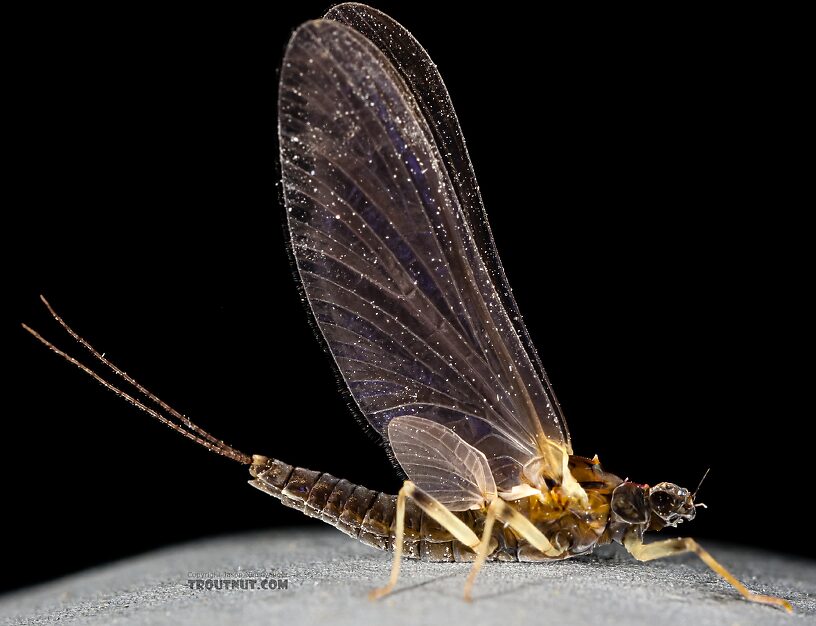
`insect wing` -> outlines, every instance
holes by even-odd
[[[447,89],[437,68],[426,51],[407,29],[382,12],[363,4],[351,2],[334,6],[326,13],[325,18],[338,21],[358,31],[382,52],[404,80],[432,133],[440,155],[469,226],[471,235],[482,260],[496,287],[496,292],[537,376],[541,382],[549,402],[541,419],[543,431],[548,438],[562,445],[572,454],[572,449],[567,423],[517,305],[498,254],[461,129]]]
[[[436,422],[412,415],[396,416],[389,422],[387,434],[391,447],[398,462],[412,481],[451,511],[462,511],[480,507],[496,495],[496,486],[485,455],[467,443],[450,429]]]
[[[352,29],[333,21],[319,20],[302,25],[291,38],[282,67],[279,102],[281,161],[290,235],[298,273],[315,320],[354,399],[366,419],[386,440],[389,420],[401,415],[417,414],[446,426],[486,456],[499,486],[513,487],[524,464],[536,454],[536,443],[541,434],[564,441],[554,407],[496,291],[425,118],[395,68],[372,43]]]

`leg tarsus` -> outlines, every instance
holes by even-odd
[[[396,522],[395,541],[392,565],[389,581],[382,587],[372,589],[369,593],[369,599],[373,601],[385,596],[390,593],[398,580],[404,542],[404,529],[405,503],[407,495],[407,491],[404,484],[398,494],[396,504]]]
[[[372,590],[369,594],[370,600],[376,600],[386,595],[392,591],[398,579],[403,548],[404,534],[405,502],[410,497],[423,511],[436,521],[457,540],[475,551],[480,544],[480,540],[470,528],[437,500],[420,489],[412,481],[405,481],[398,494],[396,506],[396,524],[394,554],[390,578],[385,586]]]
[[[414,500],[421,509],[454,536],[456,540],[475,551],[476,557],[465,584],[464,599],[468,601],[472,600],[472,589],[477,575],[491,550],[492,530],[497,519],[504,523],[545,555],[555,557],[560,555],[562,551],[554,547],[543,533],[525,517],[498,497],[491,501],[488,507],[481,539],[463,522],[439,502],[418,488],[410,481],[405,481],[397,497],[394,559],[389,580],[385,586],[372,590],[368,596],[373,600],[379,599],[392,591],[398,579],[404,542],[405,504],[408,497]]]
[[[492,501],[488,508],[483,530],[482,537],[476,552],[477,555],[466,580],[464,588],[464,600],[470,602],[472,599],[472,589],[477,575],[485,561],[490,547],[490,540],[492,537],[492,532],[498,509],[504,504],[501,500],[497,499]]]
[[[687,552],[693,552],[711,569],[730,584],[748,601],[775,606],[783,609],[790,613],[794,612],[792,606],[786,599],[757,593],[750,590],[717,561],[692,538],[682,538],[670,539],[649,544],[644,544],[641,539],[632,533],[624,538],[624,545],[633,557],[641,561],[648,561]]]
[[[503,522],[541,552],[548,556],[560,556],[561,551],[554,547],[543,533],[537,528],[524,516],[500,499],[496,498],[489,504],[482,538],[477,551],[477,557],[469,574],[465,585],[464,594],[465,600],[470,601],[472,588],[477,575],[489,553],[489,544],[492,537],[492,528],[496,519]]]

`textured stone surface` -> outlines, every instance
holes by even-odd
[[[0,621],[9,624],[194,624],[198,626],[229,624],[344,624],[401,625],[471,623],[480,625],[533,623],[566,626],[577,624],[717,625],[784,624],[816,623],[816,562],[707,543],[707,547],[753,589],[789,598],[796,610],[794,615],[746,602],[691,555],[640,565],[616,549],[605,549],[597,556],[545,564],[488,563],[481,573],[470,605],[460,598],[468,565],[405,562],[397,592],[376,604],[366,598],[367,590],[387,580],[391,556],[360,544],[332,529],[282,531],[233,536],[180,545],[101,567],[0,597]],[[188,572],[240,573],[249,571],[261,572],[258,578],[288,579],[287,590],[193,590],[188,584]]]

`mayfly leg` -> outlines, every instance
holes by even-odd
[[[397,496],[394,544],[394,554],[390,578],[387,584],[370,592],[369,597],[373,600],[383,597],[392,591],[398,579],[404,544],[405,507],[406,500],[410,498],[416,502],[420,509],[434,519],[458,541],[471,549],[477,554],[465,584],[464,595],[466,600],[471,600],[471,591],[477,575],[494,545],[492,541],[492,532],[495,520],[499,520],[516,532],[538,550],[549,556],[558,556],[561,552],[549,542],[545,535],[520,513],[499,498],[492,500],[488,506],[481,539],[467,525],[437,500],[420,489],[412,481],[405,481]]]
[[[483,531],[481,540],[477,550],[477,556],[467,577],[464,589],[464,599],[469,602],[472,598],[471,591],[477,575],[486,559],[490,549],[490,540],[494,523],[497,516],[497,510],[505,503],[497,498],[490,503],[484,523]]]
[[[624,540],[624,545],[633,557],[640,561],[648,561],[688,552],[693,552],[715,572],[729,583],[747,600],[763,604],[778,606],[789,612],[793,611],[791,604],[786,600],[777,597],[760,594],[751,591],[716,560],[694,540],[690,538],[674,538],[648,544],[644,544],[635,534],[628,534]]]
[[[483,536],[477,552],[477,557],[472,567],[465,584],[464,595],[465,600],[470,601],[472,588],[478,573],[486,559],[489,552],[489,540],[495,518],[504,523],[535,548],[544,554],[551,557],[560,556],[562,551],[553,546],[543,533],[525,517],[511,506],[507,505],[502,499],[496,498],[489,505],[485,521]]]
[[[405,516],[405,504],[408,497],[414,500],[421,510],[435,520],[457,540],[475,551],[480,544],[480,540],[474,532],[461,520],[437,500],[420,489],[412,481],[405,481],[397,496],[396,509],[396,521],[394,554],[390,578],[385,586],[372,590],[369,595],[370,599],[375,600],[384,596],[391,592],[398,579],[403,549]]]

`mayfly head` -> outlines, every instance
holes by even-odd
[[[650,488],[648,496],[649,505],[653,516],[658,518],[662,521],[664,526],[676,526],[684,521],[690,521],[695,518],[696,512],[694,501],[694,495],[689,490],[672,483],[662,482]]]

